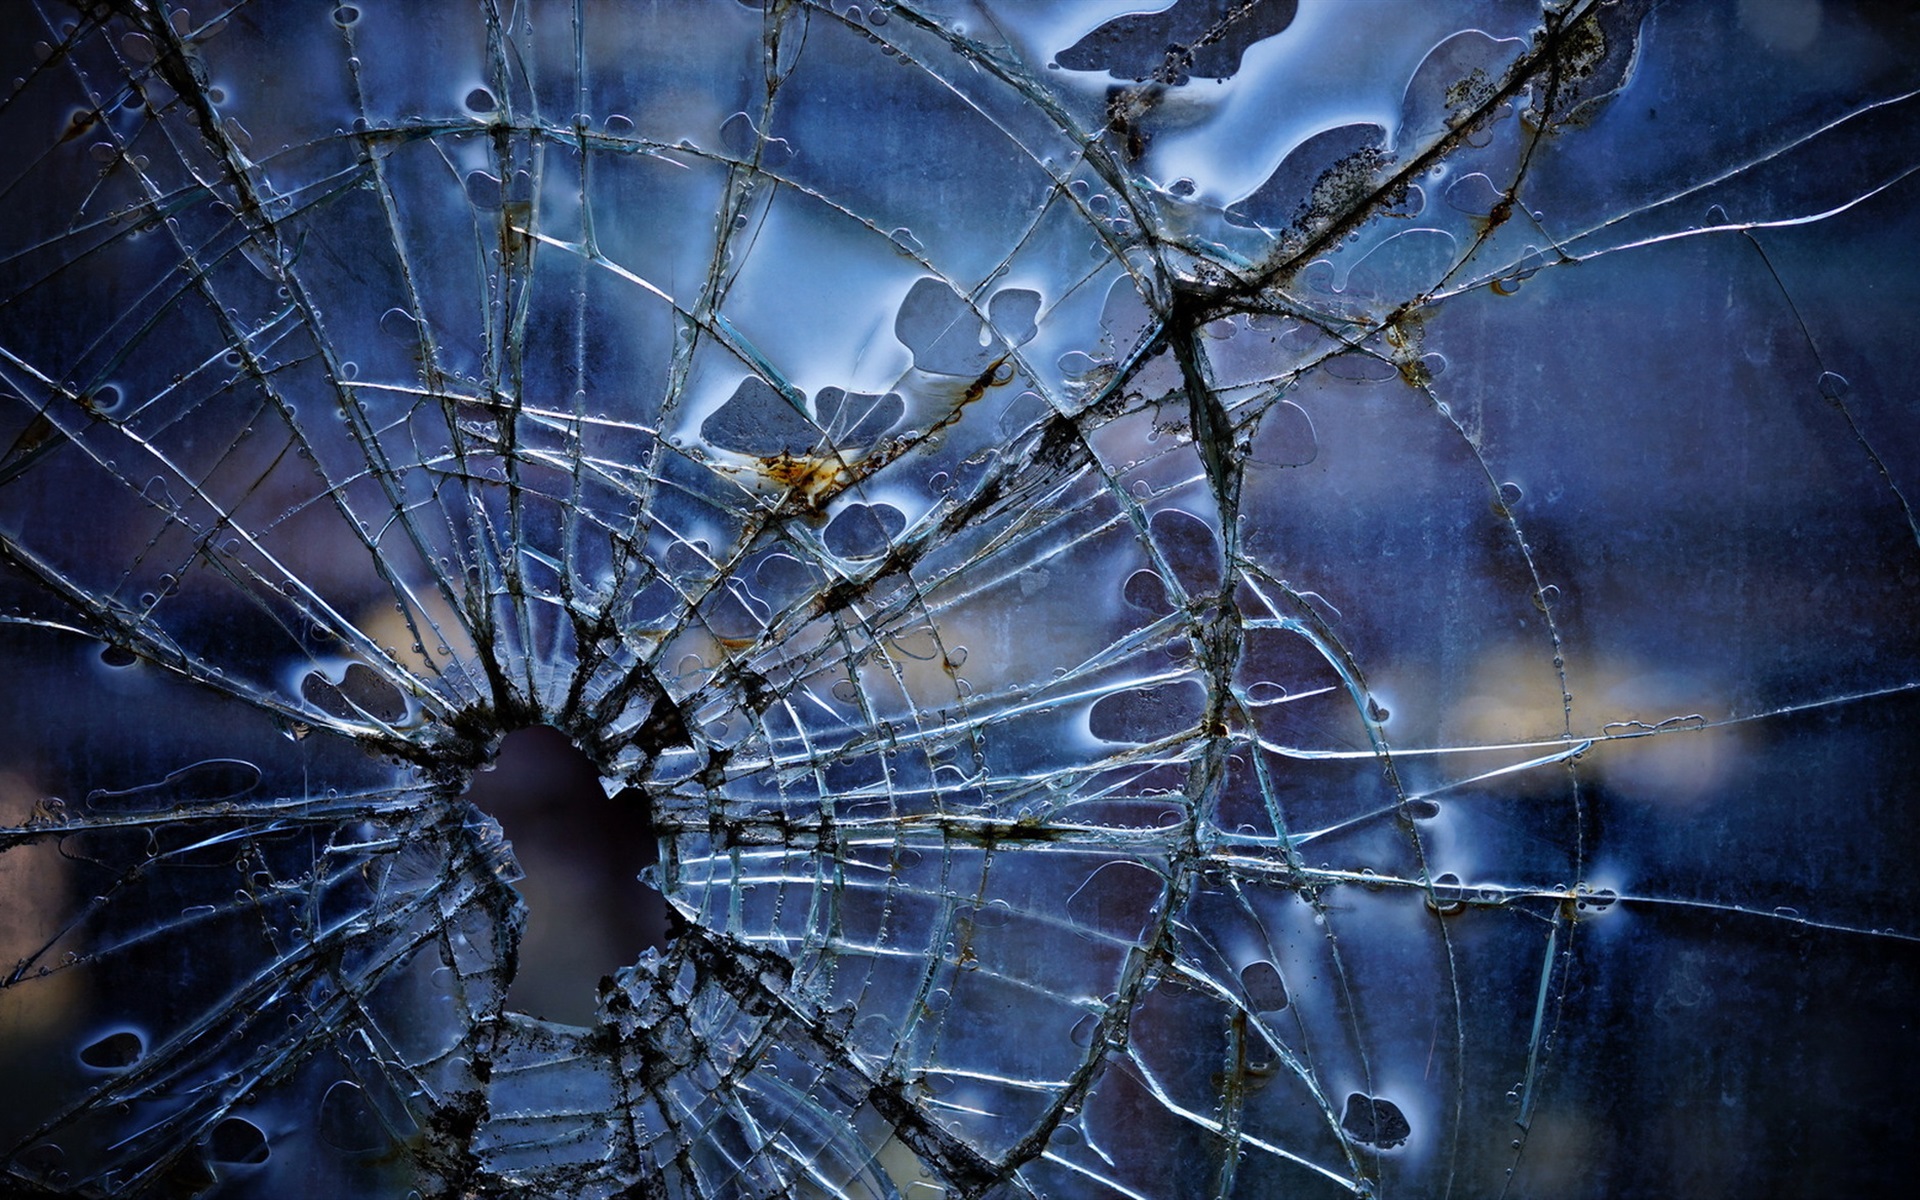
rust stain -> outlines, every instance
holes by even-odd
[[[854,467],[836,455],[811,455],[795,456],[784,452],[779,455],[759,459],[759,469],[764,476],[786,490],[800,506],[815,511],[859,477]]]
[[[995,360],[952,399],[949,408],[940,419],[915,436],[884,440],[862,456],[850,458],[832,450],[819,455],[794,455],[790,453],[760,457],[754,465],[759,474],[788,493],[782,507],[819,515],[829,501],[851,486],[870,477],[911,450],[923,446],[957,422],[965,409],[993,388],[1004,386],[1016,377],[1005,355]]]

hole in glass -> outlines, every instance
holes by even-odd
[[[536,725],[506,735],[493,762],[476,773],[464,797],[499,822],[524,875],[513,884],[528,909],[517,969],[507,995],[507,1008],[557,1022],[592,1024],[599,981],[650,949],[663,950],[668,940],[666,903],[658,891],[637,880],[638,872],[658,861],[658,837],[647,797],[638,788],[607,795],[594,764],[558,730]]]

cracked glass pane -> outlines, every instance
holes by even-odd
[[[0,33],[0,641],[8,748],[0,765],[0,1167],[8,1195],[952,1198],[1889,1194],[1906,1181],[1920,938],[1913,879],[1920,455],[1909,374],[1920,217],[1920,25],[1900,7],[1787,0],[1346,5],[1326,0],[619,4],[604,0],[31,3]]]

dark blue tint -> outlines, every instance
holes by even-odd
[[[1899,4],[1736,3],[826,2],[21,2],[0,37],[0,1191],[10,1195],[978,1198],[1869,1196],[1903,1189],[1915,1121],[1920,545],[1913,313],[1920,310],[1920,28]]]

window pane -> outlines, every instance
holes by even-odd
[[[0,635],[7,741],[0,778],[0,1189],[28,1194],[949,1197],[1831,1195],[1891,1192],[1911,1126],[1919,917],[1911,890],[1920,464],[1906,371],[1915,309],[1920,28],[1890,5],[1596,3],[620,3],[36,4],[7,24],[0,229]]]

